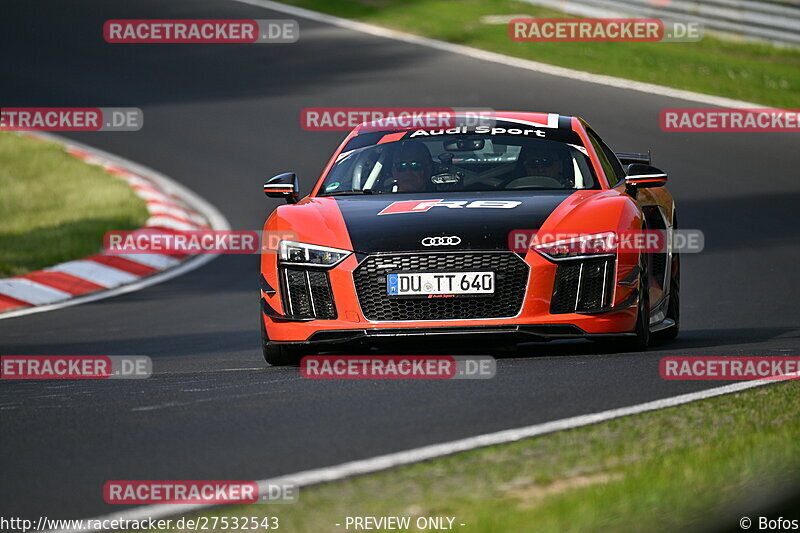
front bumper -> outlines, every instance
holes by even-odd
[[[482,341],[499,338],[512,342],[543,342],[560,339],[583,339],[594,340],[620,338],[635,336],[635,333],[588,333],[573,324],[529,324],[521,325],[473,326],[431,328],[427,327],[383,328],[340,330],[321,330],[314,333],[305,341],[272,341],[282,345],[324,345],[350,343],[364,341],[391,339],[424,340],[443,338],[449,336],[470,337],[477,334]]]
[[[629,283],[637,263],[622,256],[615,262],[613,284],[606,308],[594,313],[574,312],[553,313],[553,295],[557,280],[557,265],[531,250],[521,259],[529,266],[518,313],[514,316],[499,318],[452,318],[435,320],[370,320],[365,314],[358,296],[355,272],[364,258],[358,259],[354,254],[328,272],[332,296],[335,303],[335,318],[329,319],[304,318],[298,319],[287,316],[281,290],[265,291],[262,283],[262,318],[269,341],[280,343],[330,343],[396,337],[439,337],[449,335],[473,335],[515,337],[522,342],[526,341],[624,336],[633,331],[635,324],[637,287]],[[262,255],[262,275],[267,287],[281,288],[277,262],[274,256]]]

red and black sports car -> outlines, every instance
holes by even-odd
[[[265,235],[292,235],[261,258],[261,322],[265,360],[273,364],[295,363],[302,355],[328,350],[335,344],[354,341],[369,342],[386,336],[493,335],[512,343],[561,338],[611,339],[633,349],[646,349],[652,334],[673,338],[679,327],[679,257],[669,244],[656,253],[619,248],[613,235],[658,229],[669,235],[676,226],[675,206],[662,171],[650,166],[646,154],[615,154],[583,119],[553,114],[498,112],[486,123],[438,128],[388,128],[376,123],[359,126],[342,142],[309,195],[299,201],[297,176],[291,172],[274,177],[263,186],[268,197],[283,197],[288,203],[277,208],[264,224]]]

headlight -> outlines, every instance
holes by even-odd
[[[289,241],[281,241],[279,247],[279,255],[281,262],[288,263],[294,265],[311,266],[332,267],[339,263],[353,252],[334,248]]]
[[[552,242],[536,244],[533,247],[536,251],[552,261],[559,261],[582,258],[591,258],[606,255],[611,255],[617,252],[617,242],[616,233],[612,232],[605,232],[603,233],[577,236]]]

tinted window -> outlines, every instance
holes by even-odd
[[[409,138],[350,149],[350,144],[340,156],[323,182],[320,195],[403,192],[408,193],[514,190],[571,190],[600,188],[585,148],[579,145],[553,140],[512,135],[471,134],[467,135],[439,135]]]
[[[613,187],[625,178],[626,174],[622,165],[614,153],[596,134],[593,130],[588,130],[589,137],[600,159],[610,186]]]

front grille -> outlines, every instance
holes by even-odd
[[[519,313],[523,302],[529,271],[528,265],[515,253],[479,252],[375,255],[366,258],[354,271],[354,281],[362,311],[366,319],[376,321],[437,320],[513,317]],[[466,271],[493,271],[495,275],[495,293],[491,295],[459,296],[448,298],[388,298],[386,273],[405,272],[427,272],[431,271],[449,272]]]
[[[334,305],[327,272],[316,270],[291,268],[283,270],[284,288],[284,301],[288,303],[285,310],[287,316],[294,318],[308,318],[335,319],[337,315]]]
[[[579,312],[593,312],[609,307],[611,303],[615,273],[615,262],[613,257],[563,263],[558,265],[551,306],[551,313],[556,314]]]

